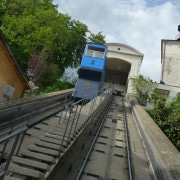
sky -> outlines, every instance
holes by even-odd
[[[105,37],[106,43],[119,43],[127,45],[132,47],[136,49],[141,52],[144,56],[140,71],[143,76],[148,77],[157,82],[159,82],[161,77],[161,39],[168,39],[175,40],[175,37],[179,34],[178,29],[178,25],[180,25],[180,0],[112,0],[53,0],[54,4],[58,4],[58,11],[62,13],[68,14],[72,19],[77,20],[87,25],[90,31],[95,34],[101,31]]]

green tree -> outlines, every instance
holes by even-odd
[[[88,37],[88,41],[97,43],[104,44],[106,43],[105,38],[105,36],[101,34],[103,33],[101,32],[96,33],[98,34],[94,34],[90,32],[90,36]]]
[[[57,15],[57,11],[55,11],[55,6],[50,6],[51,0],[44,1],[36,0],[38,1],[20,0],[15,1],[7,0],[3,0],[4,2],[5,12],[2,18],[2,23],[1,27],[16,58],[25,71],[25,67],[30,56],[34,52],[40,54],[44,46],[49,46],[50,41],[44,41],[44,38],[42,38],[42,34],[47,37],[47,33],[51,36],[49,23],[53,18],[53,17]],[[48,25],[45,27],[43,23],[46,21]],[[44,32],[42,31],[44,27]]]
[[[175,99],[171,102],[167,104],[167,106],[169,110],[169,115],[168,119],[166,123],[167,124],[167,128],[164,130],[166,134],[171,140],[178,149],[180,150],[180,93],[178,93]]]
[[[4,34],[12,51],[23,70],[25,73],[29,68],[29,61],[34,54],[38,57],[36,60],[40,60],[41,63],[37,62],[39,65],[39,72],[36,66],[30,68],[36,68],[33,70],[40,73],[35,75],[32,80],[45,87],[57,80],[57,75],[60,77],[64,74],[65,68],[70,67],[75,68],[79,66],[81,60],[85,45],[88,40],[87,33],[89,31],[87,26],[79,21],[72,20],[70,16],[66,14],[58,13],[57,7],[59,6],[53,5],[52,0],[1,0],[0,5],[0,27]],[[90,32],[93,41],[101,43],[104,38],[100,32],[96,35]]]
[[[158,85],[149,78],[150,77],[145,77],[142,75],[138,75],[140,76],[136,76],[132,78],[131,79],[132,83],[131,85],[133,90],[135,94],[135,95],[140,103],[140,104],[144,105],[148,102],[147,101],[151,99],[151,95],[152,95],[154,90],[157,86]]]
[[[27,67],[27,63],[29,58],[31,54],[36,53],[41,59],[55,64],[59,66],[62,71],[67,67],[76,67],[80,62],[85,43],[86,43],[86,32],[88,32],[88,29],[86,25],[78,21],[72,20],[70,16],[62,14],[57,11],[57,6],[53,5],[51,0],[31,0],[19,0],[15,1],[7,0],[3,0],[3,7],[5,13],[1,14],[2,20],[1,27],[16,58],[23,68],[25,70]]]

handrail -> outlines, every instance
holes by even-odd
[[[66,103],[70,100],[67,99],[67,94],[64,96],[60,95],[61,97],[60,99],[54,98],[52,96],[52,100],[56,103],[50,103],[50,106],[47,106],[47,102],[43,105],[40,100],[35,102],[29,103],[29,100],[27,103],[23,102],[23,104],[16,107],[5,108],[1,110],[0,111],[0,117],[1,121],[0,126],[1,124],[0,131],[0,144],[2,144],[2,148],[0,151],[0,166],[3,162],[4,156],[7,154],[5,154],[7,147],[8,149],[8,143],[10,139],[13,144],[10,150],[6,161],[3,165],[0,174],[0,179],[3,179],[7,170],[12,157],[15,152],[16,151],[17,151],[17,155],[25,135],[26,130],[30,128],[36,124],[42,121],[44,118],[54,114],[58,112],[64,108],[64,103]],[[6,114],[8,118],[8,110],[11,114],[13,112],[14,114],[9,116],[9,120],[6,119]],[[2,122],[5,118],[7,122]],[[70,92],[68,96],[71,94]],[[60,102],[56,102],[57,100]],[[42,114],[47,113],[44,115]],[[25,111],[23,112],[20,111]],[[18,144],[19,141],[19,146]],[[16,146],[18,145],[19,147]]]

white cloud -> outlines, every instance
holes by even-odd
[[[78,20],[86,24],[91,32],[96,33],[100,31],[106,36],[106,42],[113,42],[125,44],[131,46],[139,51],[144,54],[143,62],[141,68],[141,73],[146,76],[149,76],[150,78],[159,82],[160,78],[161,70],[161,39],[175,39],[175,37],[178,33],[177,28],[178,24],[180,24],[180,5],[179,0],[131,0],[93,0],[89,1],[85,0],[54,0],[54,4],[59,4],[59,10],[60,12],[69,14],[73,19]]]

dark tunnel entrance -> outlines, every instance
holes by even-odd
[[[108,83],[114,84],[119,86],[119,88],[121,87],[125,87],[122,89],[127,90],[128,83],[128,79],[129,73],[131,69],[131,63],[128,62],[124,60],[116,58],[108,58],[106,64],[106,71],[105,82]]]

